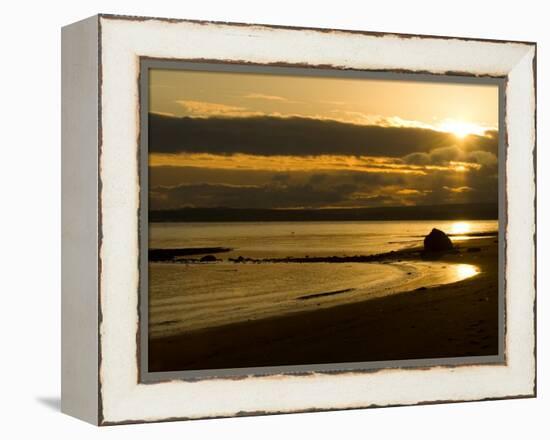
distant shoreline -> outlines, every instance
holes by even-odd
[[[214,208],[184,208],[172,210],[149,210],[149,222],[156,222],[264,222],[284,222],[293,221],[297,222],[318,221],[351,221],[440,220],[498,220],[498,204],[488,203],[479,203],[477,204],[458,204],[436,205],[406,206],[359,208],[275,209],[247,209],[218,207]]]

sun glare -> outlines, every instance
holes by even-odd
[[[450,133],[461,139],[462,139],[469,135],[474,134],[479,135],[483,134],[485,130],[481,127],[475,124],[463,121],[453,120],[447,120],[442,122],[439,126],[439,130]]]
[[[460,279],[464,279],[469,278],[479,273],[479,271],[477,267],[472,265],[466,264],[458,264],[456,267],[457,274],[459,278]]]
[[[471,231],[471,225],[467,222],[456,222],[452,224],[451,229],[451,233],[454,234],[465,234]]]

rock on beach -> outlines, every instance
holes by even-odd
[[[442,231],[434,227],[429,234],[424,238],[424,250],[428,252],[441,252],[448,251],[453,249],[453,245],[449,237]]]

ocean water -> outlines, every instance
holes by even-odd
[[[449,234],[466,234],[490,232],[498,230],[498,221],[376,221],[346,222],[339,222],[246,222],[224,223],[152,223],[149,228],[149,244],[151,248],[215,247],[220,246],[234,248],[233,252],[222,256],[229,257],[240,255],[257,258],[296,256],[367,255],[418,245],[433,227],[440,229]],[[468,235],[458,235],[452,239],[467,239]]]
[[[154,338],[242,321],[253,320],[338,305],[433,285],[454,282],[474,275],[479,271],[475,266],[441,262],[349,263],[256,263],[236,264],[227,260],[239,256],[257,258],[316,256],[338,256],[367,255],[418,246],[434,226],[453,235],[453,240],[468,240],[471,234],[492,232],[498,229],[497,221],[402,221],[364,222],[166,223],[152,223],[149,229],[149,246],[155,248],[227,247],[233,251],[215,255],[221,262],[196,264],[168,263],[149,263],[149,314],[150,336]],[[336,294],[316,296],[328,292],[340,292]]]

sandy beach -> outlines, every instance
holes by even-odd
[[[433,358],[490,355],[498,355],[498,246],[496,237],[480,237],[455,243],[455,252],[436,257],[438,262],[473,264],[481,271],[476,275],[460,282],[393,294],[390,296],[279,317],[232,324],[187,333],[176,336],[149,340],[149,371],[167,371],[288,365]],[[379,256],[380,261],[427,259],[417,248]]]

